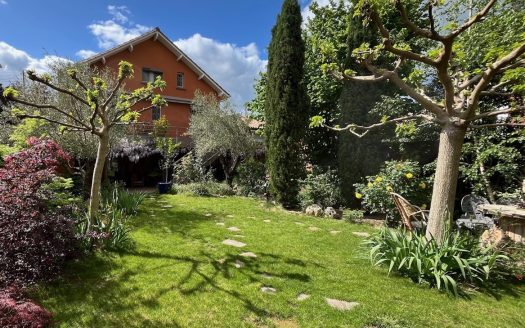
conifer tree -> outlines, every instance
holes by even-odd
[[[282,10],[272,31],[272,38],[269,49],[267,96],[265,108],[267,122],[265,127],[268,151],[268,171],[270,178],[270,190],[275,199],[286,208],[294,208],[298,205],[297,197],[299,189],[299,180],[304,174],[304,165],[301,158],[302,152],[302,146],[301,142],[307,126],[307,106],[303,82],[303,72],[305,45],[301,35],[301,27],[302,21],[301,10],[297,0],[284,0]]]

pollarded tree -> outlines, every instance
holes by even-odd
[[[239,114],[234,111],[230,102],[220,102],[214,94],[207,94],[197,91],[193,100],[192,108],[193,112],[188,133],[192,138],[195,145],[196,155],[204,162],[211,158],[218,158],[224,172],[227,184],[231,186],[236,169],[243,157],[251,156],[255,151],[259,143],[247,124]]]
[[[341,70],[336,62],[330,60],[330,52],[325,52],[327,59],[325,69],[340,79],[364,82],[388,80],[421,106],[424,110],[405,116],[385,119],[378,123],[366,126],[352,124],[342,127],[328,127],[338,131],[347,131],[361,138],[372,129],[382,127],[388,124],[412,121],[429,121],[441,126],[439,150],[429,220],[426,233],[428,238],[433,237],[440,242],[445,227],[453,212],[461,152],[467,130],[483,127],[504,125],[517,127],[525,125],[518,118],[500,122],[495,119],[500,115],[515,115],[524,112],[525,107],[519,98],[505,107],[480,110],[480,103],[487,97],[509,93],[514,94],[524,91],[523,78],[525,46],[525,12],[517,0],[498,1],[494,0],[480,1],[471,8],[476,13],[466,18],[456,13],[467,12],[469,2],[464,0],[446,1],[384,0],[357,0],[355,4],[359,14],[376,27],[383,43],[372,48],[366,43],[353,51],[355,59],[372,74],[359,76],[353,70]],[[405,33],[393,36],[389,29],[389,22],[384,19],[392,10],[396,11],[406,27]],[[412,38],[420,39],[428,45],[425,51],[415,51],[409,45]],[[407,62],[419,68],[418,74],[403,76],[402,69]],[[438,92],[428,93],[426,84],[434,76],[439,82]],[[471,52],[484,53],[476,63],[462,61]],[[312,125],[324,125],[322,117],[313,117]]]
[[[304,165],[301,159],[303,148],[301,144],[307,125],[307,103],[303,83],[303,70],[305,46],[302,37],[301,26],[302,22],[301,9],[297,0],[284,0],[282,10],[272,31],[272,39],[269,47],[266,103],[265,108],[266,122],[265,129],[267,145],[267,162],[271,192],[277,201],[287,208],[293,208],[298,205],[299,179],[304,176]]]
[[[94,136],[98,142],[98,146],[90,193],[89,214],[92,219],[97,215],[100,203],[101,182],[106,159],[110,150],[110,138],[116,126],[138,118],[140,112],[155,106],[165,106],[165,101],[161,96],[154,93],[155,89],[163,89],[166,83],[159,78],[153,83],[149,83],[142,87],[129,92],[124,91],[123,87],[126,80],[134,75],[133,65],[124,61],[120,61],[117,73],[108,69],[100,70],[91,68],[85,65],[58,65],[52,68],[51,73],[38,74],[33,71],[27,71],[27,76],[30,82],[17,88],[9,87],[4,90],[3,95],[18,106],[11,108],[11,113],[21,118],[41,119],[61,127],[65,131],[71,132],[88,133]],[[145,105],[142,110],[134,110],[135,105]],[[150,102],[150,105],[143,102]]]

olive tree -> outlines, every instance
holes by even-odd
[[[125,61],[120,61],[117,72],[110,69],[98,69],[83,65],[63,64],[52,68],[50,73],[38,74],[30,69],[26,72],[29,82],[16,88],[11,86],[4,90],[3,96],[14,104],[10,112],[22,119],[29,118],[43,120],[58,126],[64,131],[91,134],[98,142],[90,194],[89,209],[89,216],[93,219],[98,213],[100,201],[101,182],[106,159],[110,150],[110,137],[117,126],[136,119],[140,116],[140,112],[149,109],[153,106],[165,106],[165,100],[153,91],[166,87],[164,82],[159,78],[152,83],[148,83],[143,87],[130,91],[124,91],[125,81],[133,77],[134,72],[133,65]],[[136,110],[137,106],[142,106],[141,110]]]
[[[211,158],[218,158],[225,175],[226,181],[231,187],[233,178],[236,169],[243,157],[251,156],[257,148],[258,142],[257,138],[250,129],[246,121],[232,108],[232,104],[228,101],[221,103],[215,95],[211,94],[207,94],[197,91],[193,100],[193,112],[188,133],[192,138],[195,145],[196,155],[205,162]]]
[[[522,1],[510,0],[487,0],[474,2],[462,0],[446,1],[382,0],[355,0],[356,13],[363,16],[369,28],[374,29],[381,40],[379,46],[371,47],[365,43],[353,50],[353,57],[360,65],[369,71],[370,75],[359,75],[355,71],[341,69],[338,63],[330,59],[333,45],[324,44],[322,50],[326,60],[323,68],[338,79],[361,82],[388,81],[396,86],[411,99],[421,106],[422,110],[405,116],[385,117],[379,122],[365,126],[351,123],[345,126],[330,126],[324,122],[322,117],[312,117],[312,126],[324,126],[337,131],[346,131],[363,138],[370,130],[390,124],[398,124],[409,121],[427,121],[438,125],[441,129],[440,140],[430,213],[426,234],[440,242],[446,225],[453,212],[462,147],[467,130],[485,127],[506,126],[520,127],[525,125],[521,119],[496,120],[498,116],[505,115],[515,116],[525,112],[524,102],[517,97],[505,107],[482,109],[480,105],[487,96],[511,96],[525,91],[523,74],[525,69],[525,29],[524,24],[525,14]],[[391,33],[390,27],[392,22],[387,19],[394,10],[406,28],[395,34]],[[416,51],[410,46],[415,40],[427,46],[421,51]],[[403,69],[407,65],[417,68],[408,76],[403,76]],[[435,90],[429,91],[428,82],[433,79],[440,82]],[[472,57],[472,53],[481,54],[475,62],[464,60]],[[470,10],[469,16],[459,14]]]

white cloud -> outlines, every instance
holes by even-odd
[[[97,52],[90,50],[85,50],[83,49],[76,52],[76,55],[81,58],[84,59],[91,57],[97,54]]]
[[[313,17],[313,14],[310,9],[310,7],[315,1],[320,7],[328,6],[330,2],[329,1],[331,0],[310,0],[312,1],[308,1],[306,6],[302,9],[303,23],[306,23],[308,20],[309,19]]]
[[[109,5],[108,6],[107,8],[109,13],[113,18],[114,20],[121,23],[125,23],[129,21],[128,17],[131,13],[129,9],[125,5],[121,6]]]
[[[9,3],[5,0],[0,0],[0,5],[6,5]]]
[[[117,45],[123,43],[139,36],[152,29],[142,25],[136,24],[132,26],[128,27],[121,25],[111,19],[106,21],[100,21],[96,23],[92,24],[88,26],[92,33],[97,39],[99,47],[103,49],[108,49]]]
[[[175,41],[176,45],[182,49],[186,54],[200,66],[215,80],[231,94],[234,104],[238,107],[242,107],[244,103],[252,99],[254,95],[253,88],[253,84],[260,71],[266,69],[267,61],[260,58],[258,49],[255,43],[251,43],[245,46],[240,47],[234,44],[228,43],[224,43],[208,38],[204,37],[199,34],[195,34],[189,38]]]
[[[33,70],[39,73],[44,72],[49,70],[50,66],[58,61],[70,61],[64,58],[53,55],[46,55],[41,58],[34,58],[25,52],[14,47],[4,42],[0,41],[0,65],[2,66],[0,69],[0,83],[7,85],[20,79],[24,70],[29,69]]]

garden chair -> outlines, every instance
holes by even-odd
[[[400,195],[396,193],[390,193],[396,207],[401,217],[403,225],[410,231],[418,230],[422,230],[426,226],[427,222],[427,215],[428,211],[423,210],[416,206],[411,204],[410,202]]]
[[[490,217],[485,215],[478,207],[483,204],[489,204],[488,200],[480,196],[474,195],[465,195],[461,201],[461,208],[464,213],[456,222],[458,228],[477,229],[488,229],[492,228],[495,224],[494,219]]]

